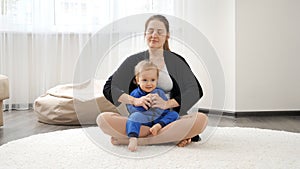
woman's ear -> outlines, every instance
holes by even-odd
[[[166,40],[168,40],[170,36],[170,35],[169,31],[166,36]]]

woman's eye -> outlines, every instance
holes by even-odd
[[[158,30],[158,34],[161,35],[165,34],[166,33],[162,30]]]
[[[148,29],[146,33],[149,34],[151,34],[155,31],[152,29]]]

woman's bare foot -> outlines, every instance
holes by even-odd
[[[114,145],[125,145],[129,144],[129,139],[127,138],[119,138],[111,137],[111,143]]]
[[[156,124],[150,128],[150,131],[153,136],[157,135],[158,131],[163,127],[158,123]]]
[[[137,138],[136,137],[133,137],[129,138],[129,140],[128,149],[133,152],[137,150]]]
[[[180,141],[177,145],[179,147],[184,147],[189,144],[191,143],[191,138],[187,139],[185,139]]]
[[[115,145],[119,145],[117,138],[111,137],[111,144]]]

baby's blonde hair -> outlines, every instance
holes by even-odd
[[[157,70],[157,78],[159,75],[159,70],[157,66],[157,65],[152,62],[148,60],[143,60],[139,62],[135,67],[135,75],[137,78],[139,74],[144,71],[153,70]]]

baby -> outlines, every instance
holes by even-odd
[[[159,130],[168,124],[178,119],[179,115],[177,112],[169,110],[170,109],[163,110],[159,108],[153,108],[150,106],[147,111],[143,106],[135,106],[127,103],[127,108],[130,114],[127,121],[126,126],[126,133],[129,138],[129,142],[128,149],[131,151],[137,151],[137,140],[139,136],[140,127],[143,125],[150,127],[150,133],[153,135],[157,135]],[[147,60],[143,60],[136,65],[135,70],[135,77],[138,87],[129,94],[137,99],[144,96],[151,96],[151,94],[158,94],[162,99],[166,101],[168,100],[163,90],[157,87],[158,78],[159,74],[159,70],[157,66],[153,63]]]

